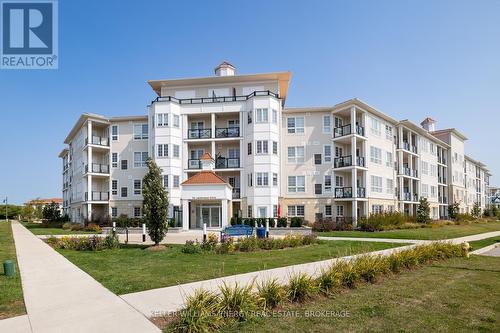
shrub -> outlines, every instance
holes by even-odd
[[[372,214],[367,218],[362,216],[359,221],[359,226],[361,230],[370,232],[394,229],[402,226],[406,223],[410,221],[408,216],[406,216],[398,212],[384,212],[380,213]]]
[[[249,226],[254,227],[255,225],[255,223],[254,218],[252,218],[248,217],[250,218],[246,218],[243,220],[243,224]]]
[[[68,222],[67,222],[63,224],[62,227],[64,230],[70,230],[72,226],[72,224]]]
[[[336,288],[338,288],[341,284],[340,277],[338,273],[331,266],[328,270],[322,270],[317,280],[318,287],[320,292],[328,296],[333,294]]]
[[[84,228],[82,224],[74,223],[76,224],[72,224],[71,229],[73,231],[79,231],[83,229]]]
[[[341,221],[337,221],[330,218],[322,218],[313,223],[312,227],[313,231],[321,232],[332,231],[336,231],[353,230],[352,223],[348,222],[344,221],[346,220]]]
[[[448,206],[448,214],[451,219],[456,219],[456,218],[459,213],[459,204],[458,202],[454,202]]]
[[[236,244],[236,250],[238,250],[244,252],[249,252],[254,251],[259,248],[258,241],[254,236],[250,236],[252,237],[247,237],[239,240]]]
[[[467,213],[463,213],[465,214],[457,214],[455,215],[455,219],[458,224],[465,223],[469,223],[475,220],[475,218],[471,215]]]
[[[235,246],[232,238],[230,237],[227,239],[223,241],[225,242],[222,242],[215,247],[215,252],[219,254],[223,254],[232,253],[235,251]]]
[[[93,223],[88,224],[85,228],[86,231],[91,231],[97,233],[101,233],[101,229],[98,224]]]
[[[377,275],[384,274],[389,271],[389,267],[387,259],[379,256],[364,255],[360,257],[356,260],[354,264],[354,268],[357,272],[360,278],[367,282],[375,282]]]
[[[301,217],[292,217],[290,221],[290,227],[302,227],[302,226],[304,223],[304,219]]]
[[[260,298],[264,301],[265,308],[269,308],[271,309],[276,307],[280,305],[285,301],[286,297],[286,293],[284,289],[278,282],[276,278],[264,281],[260,284],[257,285],[258,294]]]
[[[214,233],[209,233],[206,241],[205,241],[201,244],[201,248],[206,251],[214,251],[216,247],[218,242],[218,238],[216,234]]]
[[[478,203],[479,202],[474,202],[473,207],[471,211],[471,215],[475,218],[477,219],[481,217],[481,209]]]
[[[427,199],[428,198],[422,197],[417,208],[417,222],[423,224],[428,224],[430,221],[430,205]]]
[[[278,218],[277,223],[277,227],[282,227],[286,228],[288,224],[287,218],[285,217],[280,217],[282,218]]]
[[[186,298],[185,307],[181,312],[180,310],[179,319],[175,326],[176,331],[183,332],[205,332],[218,330],[223,324],[223,319],[220,313],[219,297],[215,293],[204,290],[196,290],[194,294]]]
[[[184,245],[181,249],[181,252],[188,254],[190,254],[201,253],[202,251],[201,246],[197,242],[189,240],[187,240]]]
[[[220,287],[219,308],[223,316],[236,319],[239,321],[243,321],[247,320],[252,311],[257,310],[263,302],[252,294],[253,282],[241,288],[236,282],[234,287],[229,286],[224,282],[222,286]]]
[[[59,249],[65,249],[81,251],[97,251],[107,249],[112,249],[119,248],[119,242],[116,236],[109,235],[105,237],[94,236],[88,237],[74,237],[66,236],[59,239],[54,237],[49,238],[47,241],[48,244],[54,248]]]
[[[353,264],[354,263],[342,261],[338,261],[332,268],[332,270],[339,278],[341,286],[349,288],[355,288],[357,280],[359,279],[358,273]]]
[[[312,297],[316,290],[316,286],[314,280],[308,275],[304,273],[300,273],[294,275],[289,278],[289,283],[287,289],[288,299],[293,302],[302,302]]]
[[[268,222],[270,228],[272,227],[276,227],[277,219],[274,218],[270,218],[269,217]]]

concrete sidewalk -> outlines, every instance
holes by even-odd
[[[31,326],[32,332],[135,332],[161,332],[158,328],[145,317],[122,299],[108,290],[90,276],[47,245],[18,222],[13,222],[12,226],[27,313]]]
[[[318,240],[337,241],[355,241],[376,242],[393,243],[416,244],[423,244],[428,243],[433,241],[425,240],[402,239],[379,238],[368,238],[346,237],[330,237],[320,236],[316,238],[320,239]]]

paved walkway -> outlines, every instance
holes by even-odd
[[[341,240],[350,241],[361,241],[376,242],[393,243],[416,244],[423,244],[428,243],[433,241],[425,240],[402,239],[379,238],[368,238],[346,237],[327,237],[321,236],[316,238],[320,239],[318,240],[337,241],[343,241]]]
[[[500,246],[499,248],[498,246],[494,248],[488,251],[481,254],[487,256],[500,257]]]
[[[0,332],[17,333],[30,333],[32,332],[29,320],[28,315],[20,315],[22,316],[18,316],[6,319],[0,320]]]
[[[17,222],[13,222],[12,226],[27,313],[32,332],[36,333],[43,332],[159,332],[161,331],[143,315],[137,311],[122,299],[111,292],[78,267],[74,265]],[[19,319],[19,325],[23,325],[22,315]]]

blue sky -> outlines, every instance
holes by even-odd
[[[35,197],[61,196],[61,163],[57,156],[63,146],[63,140],[82,111],[111,115],[143,114],[154,94],[145,81],[153,79],[212,75],[214,66],[224,60],[231,61],[241,73],[291,70],[293,74],[286,106],[315,106],[332,105],[355,96],[398,119],[409,119],[418,123],[428,115],[436,119],[438,128],[455,127],[469,137],[465,148],[471,156],[487,163],[494,175],[493,183],[500,185],[499,113],[500,83],[500,1],[399,1],[186,1],[134,1],[60,0],[59,5],[59,70],[0,71],[0,196],[9,195],[9,201],[20,203]]]

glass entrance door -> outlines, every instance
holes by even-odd
[[[202,228],[204,223],[206,223],[207,227],[212,228],[221,228],[221,206],[211,205],[204,205],[196,207],[198,208],[196,210],[197,216],[196,220],[197,222],[196,228]]]

